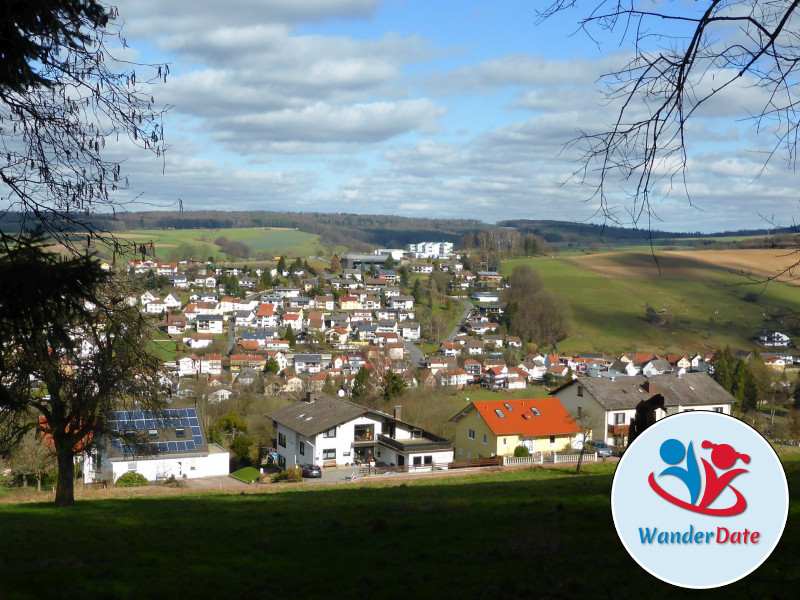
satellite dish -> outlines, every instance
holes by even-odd
[[[337,394],[340,398],[344,397],[345,393],[346,392],[342,389],[340,389],[337,393]]]

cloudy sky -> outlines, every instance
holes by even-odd
[[[573,35],[580,13],[566,13],[537,27],[535,10],[546,2],[524,0],[204,0],[118,0],[124,36],[142,61],[165,62],[171,67],[168,82],[155,90],[156,101],[173,106],[164,125],[170,146],[164,174],[159,160],[137,155],[127,163],[132,185],[148,204],[169,206],[181,198],[186,209],[248,210],[253,209],[393,214],[420,217],[477,218],[487,222],[515,218],[602,222],[590,187],[577,184],[569,177],[579,166],[579,148],[564,146],[582,131],[595,131],[616,116],[598,88],[598,78],[625,62],[626,48],[610,37],[599,48],[581,34]],[[655,228],[676,231],[714,231],[767,226],[766,218],[787,226],[799,212],[795,177],[784,161],[776,161],[758,178],[764,156],[752,129],[736,121],[747,109],[747,88],[708,107],[692,126],[689,187],[691,204],[682,190],[658,186]],[[630,223],[628,202],[611,198],[621,223]]]

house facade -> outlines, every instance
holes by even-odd
[[[371,460],[390,466],[412,466],[423,469],[439,464],[453,462],[452,442],[434,435],[401,420],[401,409],[397,406],[393,415],[361,406],[343,399],[320,393],[306,395],[305,399],[267,414],[276,426],[278,463],[281,468],[296,464],[312,463],[324,466],[340,466],[357,462],[366,463]]]
[[[470,460],[500,456],[512,456],[517,446],[525,446],[531,453],[561,451],[571,448],[581,430],[580,426],[573,420],[558,398],[529,399],[486,401],[474,401],[450,419],[456,426],[455,443],[456,460]]]
[[[94,448],[83,456],[84,483],[115,482],[124,473],[133,471],[142,474],[150,481],[162,480],[171,476],[190,479],[214,476],[229,475],[229,453],[217,444],[208,442],[195,408],[171,408],[160,411],[116,411],[109,425],[114,434],[97,443]]]
[[[666,411],[656,410],[656,418],[660,419],[667,415],[685,411],[702,410],[731,414],[731,407],[736,399],[705,373],[658,374],[649,378],[640,375],[616,377],[582,378],[571,381],[553,391],[573,417],[583,416],[578,420],[592,431],[591,439],[604,441],[611,445],[623,445],[627,443],[628,429],[639,402],[659,393],[665,397]]]

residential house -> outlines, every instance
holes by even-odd
[[[314,300],[317,309],[324,311],[331,311],[335,310],[335,301],[333,296],[316,296]]]
[[[665,359],[649,360],[642,368],[641,374],[646,377],[650,377],[673,371],[673,369],[671,364]]]
[[[222,358],[220,354],[207,354],[201,358],[199,371],[201,374],[216,375],[220,375],[222,372]]]
[[[453,387],[458,389],[462,389],[470,383],[470,377],[464,369],[459,367],[454,368],[449,368],[438,370],[435,375],[437,386],[442,387],[442,386]]]
[[[282,318],[282,326],[286,328],[290,328],[296,332],[302,331],[303,327],[303,318],[302,311],[298,313],[285,313]]]
[[[265,355],[249,354],[242,355],[232,354],[230,357],[230,369],[231,373],[237,373],[246,368],[252,368],[261,371],[265,370],[267,359]]]
[[[277,328],[279,323],[275,305],[268,303],[261,303],[255,315],[255,326],[262,329],[273,328]]]
[[[673,374],[656,375],[648,379],[644,376],[585,378],[570,381],[553,391],[571,414],[577,418],[578,413],[583,414],[582,424],[592,429],[592,439],[605,441],[610,444],[625,445],[627,438],[629,425],[639,402],[659,393],[665,397],[666,412],[657,409],[656,416],[659,420],[668,414],[692,410],[708,410],[731,415],[731,405],[736,401],[729,393],[705,373],[687,373],[680,376]]]
[[[169,309],[165,303],[161,300],[153,300],[147,304],[145,312],[148,314],[163,314],[167,313]]]
[[[184,338],[184,342],[188,344],[191,349],[199,349],[208,348],[214,342],[215,334],[208,333],[191,333],[188,338]]]
[[[230,454],[217,444],[208,442],[195,407],[183,408],[169,408],[162,411],[115,411],[108,423],[109,429],[119,435],[106,437],[94,444],[92,450],[84,455],[83,470],[83,483],[116,482],[125,472],[138,472],[150,481],[164,480],[171,476],[189,479],[214,476],[228,476]],[[157,451],[154,455],[145,454],[139,450],[144,442]]]
[[[440,351],[443,356],[457,357],[461,352],[461,344],[458,342],[442,342],[440,346]]]
[[[399,333],[401,337],[405,340],[412,341],[421,339],[421,328],[419,323],[406,321],[399,325]]]
[[[178,294],[170,293],[164,298],[164,303],[169,310],[173,310],[178,309],[182,307],[182,302],[180,297]]]
[[[298,374],[308,373],[313,374],[321,372],[323,368],[323,362],[322,355],[318,354],[296,354],[293,358],[293,369]]]
[[[173,315],[167,314],[165,321],[168,335],[181,335],[186,331],[187,323],[187,318],[183,315]]]
[[[480,380],[482,376],[482,366],[480,362],[472,358],[467,358],[464,363],[464,369],[470,378],[470,383]]]
[[[211,393],[207,396],[207,401],[211,404],[216,404],[230,399],[233,394],[232,390],[225,388],[221,388]]]
[[[177,370],[178,377],[183,377],[196,376],[200,370],[200,358],[193,354],[184,356],[176,360]]]
[[[492,390],[506,387],[505,386],[508,375],[508,367],[504,366],[488,367],[484,372],[483,381],[484,386]]]
[[[340,398],[321,393],[313,394],[309,393],[304,400],[273,411],[265,416],[274,423],[277,435],[278,467],[283,468],[293,464],[311,463],[326,466],[340,466],[353,463],[375,463],[420,469],[433,469],[438,464],[450,463],[453,457],[452,442],[423,430],[401,420],[401,407],[396,405],[394,415],[365,407]]]
[[[154,293],[150,291],[145,291],[140,297],[140,302],[144,307],[151,302],[158,300],[158,296],[154,294]]]
[[[222,334],[224,331],[224,317],[221,315],[199,314],[196,319],[196,328],[198,333],[203,333]]]
[[[581,433],[581,429],[558,398],[547,398],[488,401],[476,401],[468,405],[449,420],[455,424],[456,461],[498,456],[512,456],[517,446],[524,446],[532,453],[560,451],[572,448],[576,437]]]

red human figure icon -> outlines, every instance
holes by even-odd
[[[737,497],[737,503],[725,514],[740,514],[746,507],[746,501],[737,489],[729,485],[732,480],[740,474],[749,472],[745,469],[736,469],[723,473],[718,476],[715,470],[705,459],[701,459],[705,472],[705,491],[699,506],[703,508],[708,507],[726,487],[730,487]],[[702,442],[702,448],[707,449],[712,448],[711,458],[713,465],[720,469],[730,469],[739,458],[747,465],[750,461],[749,455],[736,452],[734,448],[726,444],[714,444],[707,440]]]

